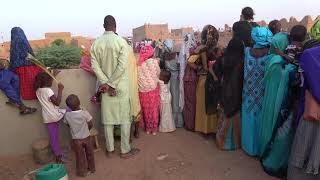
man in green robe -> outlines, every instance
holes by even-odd
[[[107,152],[109,155],[114,152],[114,125],[121,125],[121,157],[126,158],[130,157],[138,153],[138,149],[131,148],[129,143],[131,122],[130,119],[129,86],[128,73],[127,69],[128,61],[128,52],[127,48],[128,46],[125,40],[116,34],[116,23],[115,18],[109,15],[105,17],[104,22],[105,33],[100,37],[96,39],[91,48],[91,56],[92,68],[101,84],[103,84],[98,88],[103,92],[102,97],[101,109],[102,115],[102,121],[105,130],[106,146]]]

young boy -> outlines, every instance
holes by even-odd
[[[91,173],[95,173],[95,165],[94,158],[93,145],[91,141],[90,132],[89,130],[91,129],[93,125],[92,121],[92,116],[87,111],[80,109],[80,100],[76,95],[72,94],[67,97],[66,102],[67,105],[72,111],[65,114],[64,121],[70,128],[71,133],[73,141],[73,145],[76,157],[76,161],[77,175],[84,177],[88,174],[88,169]]]
[[[23,103],[20,96],[19,77],[15,74],[9,70],[6,69],[7,65],[8,65],[8,61],[5,59],[0,58],[0,90],[7,96],[8,100],[9,101],[5,104],[13,105],[19,108],[20,112],[21,115],[30,114],[34,113],[37,109],[36,108],[26,107]]]
[[[298,60],[300,55],[303,51],[303,42],[305,41],[307,33],[307,29],[304,26],[300,25],[296,25],[291,29],[289,37],[290,43],[288,47],[286,49],[284,58],[289,61],[289,62],[294,64],[298,64]]]

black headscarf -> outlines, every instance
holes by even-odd
[[[218,75],[219,79],[222,83],[221,96],[221,100],[225,115],[228,117],[232,117],[240,110],[242,102],[242,96],[243,76],[243,72],[244,50],[244,45],[242,41],[238,39],[233,38],[229,43],[225,52],[222,58],[217,62],[213,68],[213,71]]]

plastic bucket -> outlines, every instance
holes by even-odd
[[[67,170],[63,164],[50,164],[43,167],[36,172],[36,180],[68,180]]]

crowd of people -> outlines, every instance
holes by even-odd
[[[289,180],[315,180],[320,178],[320,85],[320,21],[315,22],[310,32],[302,25],[295,25],[289,33],[281,32],[281,23],[277,20],[271,21],[268,27],[260,27],[254,20],[253,8],[247,7],[242,10],[240,21],[233,24],[233,36],[226,48],[218,47],[219,32],[213,25],[206,25],[197,39],[193,33],[186,33],[179,53],[174,50],[174,41],[170,39],[164,40],[159,48],[146,42],[139,48],[139,57],[136,61],[133,48],[122,38],[116,34],[116,22],[113,16],[107,15],[104,20],[105,33],[94,41],[90,52],[84,50],[83,61],[88,61],[87,66],[79,66],[97,76],[97,91],[92,100],[101,104],[101,121],[104,127],[107,155],[111,156],[114,152],[114,127],[120,124],[121,148],[121,158],[129,158],[139,153],[139,149],[130,147],[131,131],[135,137],[139,137],[139,128],[143,127],[147,134],[155,135],[159,132],[172,132],[179,128],[208,135],[214,134],[218,149],[230,151],[240,149],[250,156],[259,158],[262,166],[268,174],[278,177],[285,177]],[[21,100],[37,98],[42,106],[42,117],[48,129],[51,147],[58,162],[62,162],[63,158],[58,139],[59,120],[63,120],[70,127],[76,156],[77,173],[82,176],[95,171],[94,158],[89,130],[92,126],[91,115],[80,107],[80,99],[75,95],[69,95],[66,101],[67,110],[59,108],[64,85],[59,84],[56,96],[51,89],[53,78],[34,64],[26,60],[27,54],[34,54],[21,28],[13,28],[11,45],[9,70],[5,69],[8,61],[0,60],[0,88],[9,99],[8,104],[16,105],[22,114],[34,113],[37,109],[24,106]]]

